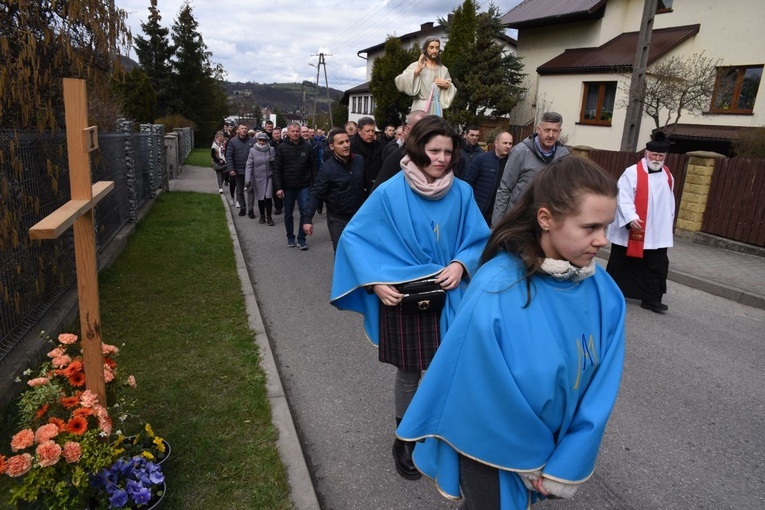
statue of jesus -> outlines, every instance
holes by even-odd
[[[411,64],[399,75],[395,79],[397,90],[415,98],[410,111],[423,110],[432,115],[442,115],[442,110],[450,106],[456,94],[457,90],[451,80],[447,67],[442,64],[440,57],[440,40],[435,37],[428,37],[424,41],[420,58]]]

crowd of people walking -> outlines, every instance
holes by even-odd
[[[463,500],[462,510],[524,508],[545,498],[569,498],[592,474],[603,433],[617,395],[624,357],[625,296],[642,300],[641,306],[658,314],[668,311],[661,297],[666,291],[667,248],[671,246],[672,174],[662,163],[669,147],[661,135],[647,143],[645,158],[626,170],[619,183],[591,161],[574,156],[559,141],[564,119],[554,111],[542,114],[533,134],[515,145],[511,132],[496,130],[488,152],[481,146],[479,126],[463,126],[461,137],[443,117],[414,109],[401,126],[377,126],[369,116],[325,132],[292,121],[283,130],[269,122],[250,134],[247,125],[227,126],[217,134],[210,152],[220,194],[228,181],[233,207],[262,224],[275,225],[272,214],[283,212],[286,246],[308,251],[316,214],[326,210],[326,222],[335,255],[330,304],[363,315],[363,335],[377,347],[379,361],[395,366],[392,455],[397,473],[413,481],[424,475],[435,480],[442,494]],[[595,257],[611,240],[618,252],[606,271],[596,264]],[[451,81],[432,85],[449,89]],[[300,223],[294,225],[296,204]]]

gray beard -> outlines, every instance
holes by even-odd
[[[663,162],[652,161],[648,160],[648,166],[650,170],[657,171],[661,170],[663,166]]]

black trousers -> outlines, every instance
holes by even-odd
[[[343,230],[350,220],[345,219],[332,214],[328,210],[327,215],[327,225],[329,232],[334,251],[336,252],[338,243]]]
[[[611,244],[611,252],[607,266],[607,271],[615,281],[626,298],[638,299],[650,302],[661,302],[663,296],[666,292],[666,282],[668,274],[669,262],[666,248],[644,250],[643,259],[626,256],[627,248],[616,244]]]
[[[500,495],[498,469],[475,461],[460,454],[460,485],[464,500],[458,510],[500,510]]]

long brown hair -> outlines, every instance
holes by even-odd
[[[586,194],[592,194],[615,198],[618,192],[615,180],[595,163],[587,159],[574,156],[566,156],[539,170],[532,182],[515,205],[494,227],[481,257],[481,264],[485,263],[503,250],[521,257],[528,293],[527,306],[531,299],[531,276],[540,271],[541,264],[545,257],[541,244],[542,231],[537,219],[537,213],[541,207],[547,208],[555,218],[563,218],[569,215],[578,213],[582,200]]]

